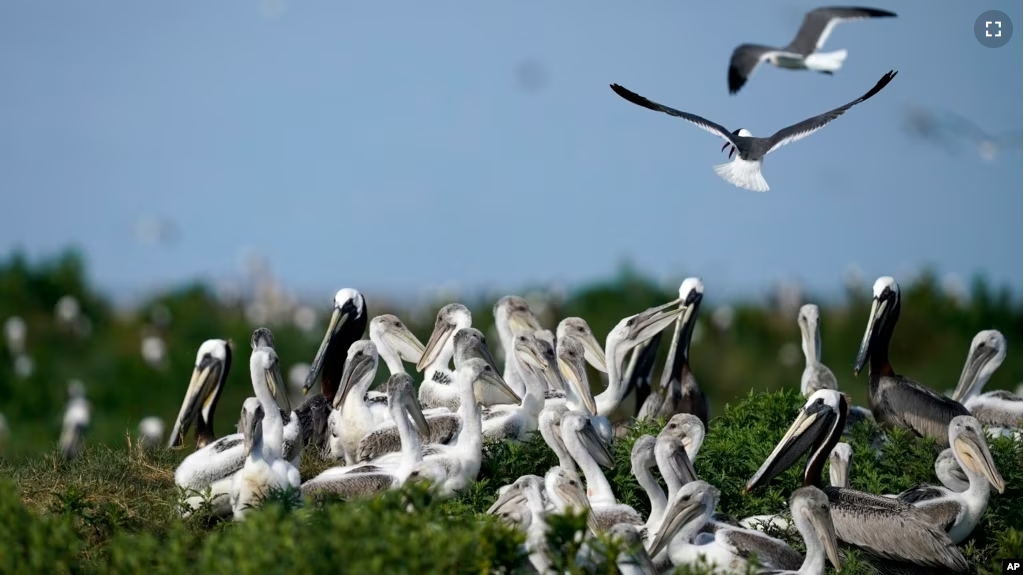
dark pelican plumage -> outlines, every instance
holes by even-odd
[[[343,288],[336,293],[333,302],[333,308],[323,340],[314,357],[311,368],[303,387],[303,393],[307,394],[319,377],[321,385],[320,392],[309,396],[295,411],[302,429],[303,444],[312,444],[322,449],[326,446],[327,434],[327,421],[332,409],[332,402],[336,394],[345,367],[348,351],[352,344],[361,339],[368,323],[366,303],[361,293],[351,288]]]
[[[683,311],[676,322],[676,326],[669,352],[669,358],[664,367],[659,390],[651,394],[646,400],[640,410],[637,418],[668,418],[677,413],[689,413],[695,415],[706,425],[709,417],[709,406],[707,397],[700,388],[690,368],[689,349],[698,311],[703,298],[704,286],[699,278],[692,277],[684,280],[679,288],[679,294]]]
[[[845,488],[822,485],[822,472],[832,450],[838,444],[844,428],[848,407],[844,396],[835,390],[819,390],[810,397],[789,429],[766,460],[744,488],[747,492],[764,485],[797,462],[804,453],[810,452],[804,469],[803,486],[812,485],[822,490],[828,497],[832,519],[839,539],[864,550],[876,562],[876,567],[885,572],[947,572],[964,573],[969,569],[966,559],[942,529],[935,526],[923,512],[904,502],[896,499]]]
[[[653,374],[662,337],[662,332],[658,332],[654,337],[638,346],[631,352],[631,356],[624,375],[629,387],[623,402],[627,406],[632,405],[631,410],[636,412],[637,416],[652,394],[652,386]]]
[[[889,361],[889,347],[891,338],[900,313],[901,301],[899,286],[892,277],[882,276],[873,285],[873,298],[867,327],[854,366],[854,373],[858,374],[870,359],[868,403],[875,420],[882,424],[908,429],[921,436],[933,437],[944,447],[948,447],[948,424],[954,417],[971,414],[962,404],[935,392],[931,389],[911,379],[895,373]]]
[[[196,426],[195,434],[196,448],[200,449],[217,439],[212,425],[217,404],[231,367],[232,349],[229,341],[220,339],[211,339],[204,342],[198,350],[194,367],[186,394],[171,432],[167,448],[178,448],[183,446],[185,436],[194,422]]]

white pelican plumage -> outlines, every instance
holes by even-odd
[[[427,424],[416,400],[411,377],[403,372],[390,376],[388,383],[388,409],[401,437],[401,458],[396,467],[366,464],[328,469],[302,484],[302,493],[307,496],[317,493],[331,493],[347,498],[375,493],[399,487],[407,480],[415,465],[422,460],[420,439],[413,425],[424,429]]]
[[[582,317],[567,317],[560,321],[556,329],[556,352],[562,339],[567,336],[571,336],[577,338],[583,348],[586,361],[599,372],[607,373],[607,368],[605,352],[589,325]]]
[[[557,369],[549,364],[542,355],[538,339],[534,335],[524,331],[515,336],[516,341],[513,356],[508,360],[515,364],[526,389],[520,405],[496,405],[486,410],[482,427],[484,439],[488,441],[496,441],[509,439],[523,441],[537,429],[540,412],[545,406],[545,384],[539,372]]]
[[[834,525],[831,518],[828,497],[820,490],[812,486],[797,488],[790,497],[790,509],[795,524],[805,544],[806,552],[803,562],[798,570],[769,569],[760,571],[761,575],[823,575],[827,560],[831,563],[838,573],[842,568]]]
[[[454,374],[448,367],[454,353],[454,334],[462,329],[472,327],[472,317],[468,308],[462,304],[452,303],[441,308],[437,315],[434,329],[416,366],[417,371],[424,373],[424,379],[419,388],[419,402],[426,408],[446,407],[452,411],[458,410],[459,393],[454,384]]]
[[[299,469],[284,458],[284,422],[275,395],[286,393],[285,383],[282,377],[276,352],[269,348],[263,347],[253,351],[249,361],[252,383],[259,404],[253,412],[245,412],[246,428],[244,434],[244,448],[246,459],[240,471],[234,475],[230,497],[235,521],[244,519],[248,509],[273,489],[298,489],[301,483]]]
[[[649,517],[645,524],[650,534],[660,523],[667,504],[667,498],[665,492],[658,483],[650,469],[656,465],[655,449],[656,437],[649,435],[641,435],[635,442],[631,451],[631,469],[632,473],[649,498],[651,509]]]
[[[495,303],[493,310],[495,324],[504,353],[505,364],[502,376],[512,390],[520,397],[525,393],[525,387],[512,360],[514,352],[515,341],[514,336],[523,331],[533,334],[543,329],[524,298],[517,296],[504,296]]]
[[[68,399],[63,418],[63,424],[59,444],[63,457],[67,460],[74,459],[82,451],[84,435],[90,424],[91,405],[85,397],[85,387],[83,383],[77,380],[72,380],[67,387]]]

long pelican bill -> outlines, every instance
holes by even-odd
[[[960,456],[965,466],[975,473],[984,476],[1001,495],[1005,489],[1005,482],[995,465],[990,451],[987,446],[985,439],[972,431],[964,431],[954,438],[952,447]]]
[[[749,492],[758,487],[767,483],[776,476],[790,467],[820,439],[826,429],[833,425],[837,416],[830,405],[822,403],[812,403],[803,407],[793,423],[758,470],[745,486],[744,492]]]
[[[597,413],[597,409],[596,402],[586,380],[585,374],[581,372],[582,366],[575,363],[559,357],[557,361],[560,373],[576,394],[583,402],[591,417]]]
[[[647,547],[649,554],[653,557],[658,555],[668,544],[683,526],[703,515],[705,503],[702,498],[691,496],[685,485],[679,491],[666,509],[661,524],[657,530],[657,534]]]
[[[600,343],[592,333],[588,333],[578,338],[582,344],[584,349],[586,361],[597,370],[603,373],[608,373],[607,362],[604,349]]]
[[[514,347],[514,351],[519,359],[531,367],[538,370],[548,370],[547,362],[539,354],[539,350],[528,337],[518,337]]]
[[[337,409],[344,403],[347,396],[356,383],[372,371],[376,369],[376,363],[371,355],[365,354],[359,354],[349,359],[346,363],[340,380],[338,389],[332,403],[333,407]]]
[[[806,508],[801,510],[802,514],[808,519],[823,545],[829,560],[837,572],[841,572],[842,564],[840,556],[835,528],[828,508],[826,506],[824,509],[812,510]]]
[[[436,359],[441,352],[447,342],[454,334],[456,326],[452,323],[439,318],[435,327],[416,366],[417,371],[421,372]]]
[[[411,394],[402,394],[400,400],[406,412],[411,419],[419,433],[423,437],[429,437],[430,433],[430,428],[419,403]]]
[[[628,331],[627,339],[634,347],[661,331],[671,323],[683,312],[683,308],[678,306],[681,300],[677,298],[669,303],[650,309],[635,315],[627,321]]]
[[[168,448],[175,448],[183,445],[185,435],[201,410],[208,407],[215,399],[221,384],[224,364],[220,359],[207,355],[193,370],[185,396],[169,438]]]
[[[347,307],[335,307],[330,318],[327,329],[321,344],[316,353],[302,390],[304,395],[311,389],[322,372],[327,350],[333,338],[344,325],[353,319],[357,312],[353,309]]]
[[[383,333],[382,337],[386,338],[388,342],[404,361],[419,363],[421,361],[426,349],[422,342],[407,328],[404,325],[399,327],[390,327]]]
[[[592,455],[597,463],[603,467],[610,469],[614,467],[614,459],[606,444],[602,440],[595,427],[587,419],[586,423],[578,433],[581,441],[588,453]]]
[[[692,461],[686,452],[685,447],[673,449],[669,459],[670,464],[674,473],[679,477],[683,478],[683,484],[698,480],[698,477]]]
[[[252,411],[242,409],[242,424],[244,443],[244,455],[247,457],[251,454],[254,446],[262,441],[262,424],[265,414],[262,405],[257,405],[256,409]]]
[[[859,374],[867,360],[871,346],[876,334],[882,323],[889,308],[889,300],[876,298],[873,299],[869,315],[868,323],[857,354],[854,366],[854,375]]]
[[[529,311],[523,310],[514,310],[509,313],[508,322],[513,334],[524,332],[534,333],[543,329],[539,324],[534,316]]]
[[[558,495],[567,502],[569,506],[587,514],[587,523],[590,530],[596,534],[599,530],[599,526],[581,482],[578,477],[575,477],[572,484],[567,481],[559,481],[555,487]]]
[[[503,393],[511,400],[515,403],[520,403],[522,399],[504,380],[498,372],[492,368],[481,371],[480,375],[474,386],[475,395],[479,401],[481,386],[492,386]]]
[[[998,354],[998,350],[992,347],[985,345],[979,345],[972,350],[965,364],[952,397],[956,401],[962,401],[970,393],[974,383],[978,381],[978,376],[982,368],[993,358]]]

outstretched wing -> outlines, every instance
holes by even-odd
[[[770,147],[766,155],[787,144],[804,138],[822,128],[828,123],[837,118],[854,106],[872,97],[884,88],[896,76],[897,72],[890,71],[880,79],[872,89],[859,98],[838,108],[782,129],[777,132],[769,138]]]
[[[735,94],[740,90],[759,65],[763,61],[773,53],[780,51],[768,46],[749,44],[743,44],[735,48],[730,59],[730,64],[728,74],[728,85],[730,94]]]
[[[611,84],[610,86],[615,93],[626,100],[637,105],[683,119],[701,128],[710,133],[717,135],[733,145],[737,143],[733,135],[725,128],[715,123],[696,115],[680,111],[651,101],[617,84]]]
[[[857,7],[822,7],[810,11],[806,14],[794,40],[784,50],[790,51],[804,55],[810,54],[823,46],[835,25],[842,22],[872,18],[887,17],[897,17],[895,13],[889,11],[871,8]]]

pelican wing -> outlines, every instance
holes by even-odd
[[[804,138],[821,129],[828,123],[837,118],[854,106],[872,97],[884,88],[895,76],[898,72],[890,71],[881,78],[872,89],[856,100],[825,113],[811,118],[780,130],[768,138],[770,146],[765,155],[785,145]]]
[[[389,453],[401,451],[401,439],[396,425],[391,424],[380,427],[363,437],[359,442],[357,448],[357,462],[370,461]],[[442,414],[426,418],[431,433],[424,443],[431,444],[447,444],[456,436],[461,428],[461,418],[455,414]]]
[[[847,489],[828,487],[823,490],[829,498],[831,515],[839,539],[862,548],[866,551],[886,561],[909,562],[928,567],[949,568],[959,572],[967,571],[968,565],[963,555],[942,530],[932,525],[911,506],[898,500]]]
[[[798,570],[803,562],[803,557],[783,542],[756,531],[743,529],[720,529],[715,532],[715,539],[736,550],[737,554],[746,559],[756,556],[761,565],[771,568]]]
[[[630,102],[643,107],[677,117],[681,118],[693,124],[710,133],[717,135],[733,145],[737,143],[733,135],[725,128],[715,123],[696,115],[674,109],[651,101],[617,84],[612,84],[611,87],[616,94]]]
[[[939,487],[925,484],[921,484],[900,493],[895,497],[899,500],[911,504],[923,501],[940,498],[946,495],[947,491]]]
[[[875,402],[887,406],[887,411],[893,415],[889,422],[911,430],[920,435],[936,438],[943,446],[948,446],[948,427],[950,420],[959,415],[971,415],[969,411],[960,403],[939,394],[917,382],[903,377],[885,377],[880,380]]]
[[[327,423],[332,407],[329,399],[321,393],[314,393],[294,411],[299,421],[301,439],[300,445],[312,444],[318,447],[326,446],[327,434]]]
[[[640,514],[636,510],[629,506],[624,504],[617,504],[613,506],[593,508],[591,512],[594,518],[594,525],[600,532],[607,532],[611,530],[614,525],[624,523],[637,526],[640,530],[641,539],[646,537],[646,526]]]
[[[952,527],[963,511],[963,507],[958,499],[951,497],[941,497],[936,499],[925,500],[915,505],[919,513],[926,517],[931,524],[938,527],[946,533]]]
[[[304,497],[320,494],[334,494],[346,499],[372,495],[389,489],[397,483],[397,479],[392,475],[385,473],[353,473],[333,476],[322,479],[313,479],[301,485],[301,491]]]
[[[187,456],[175,471],[175,483],[180,487],[198,491],[202,491],[217,481],[230,476],[242,468],[245,460],[243,434],[237,433],[222,437]]]

